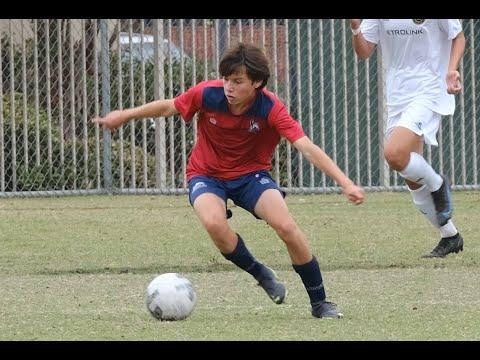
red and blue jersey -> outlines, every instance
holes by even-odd
[[[209,176],[224,180],[230,180],[255,171],[271,169],[271,161],[275,148],[284,136],[291,144],[305,135],[300,124],[290,116],[284,104],[268,90],[264,89],[259,91],[251,107],[244,113],[240,115],[234,115],[229,111],[227,98],[224,93],[223,80],[211,80],[202,82],[175,98],[173,104],[187,123],[198,113],[197,130],[197,141],[190,156],[186,172],[188,181],[195,176]]]

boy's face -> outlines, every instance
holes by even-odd
[[[248,102],[254,97],[256,93],[256,89],[261,85],[262,81],[253,81],[247,76],[244,66],[237,71],[223,78],[224,86],[224,91],[227,98],[229,104],[234,105],[241,105],[246,102]]]

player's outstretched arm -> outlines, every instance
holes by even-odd
[[[360,204],[363,202],[365,195],[363,188],[354,184],[322,149],[315,144],[306,136],[304,136],[293,143],[295,148],[302,153],[302,155],[316,167],[334,180],[338,184],[342,187],[343,192],[350,202],[356,205]]]
[[[92,119],[92,122],[101,125],[106,129],[112,130],[116,129],[125,123],[133,119],[140,119],[152,117],[161,117],[159,116],[167,117],[178,113],[178,111],[175,107],[173,99],[166,99],[164,100],[158,100],[133,108],[121,110],[116,110],[109,113],[104,117],[97,117]]]

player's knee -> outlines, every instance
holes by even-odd
[[[214,237],[222,237],[223,234],[228,231],[228,224],[227,222],[224,214],[220,215],[212,215],[208,217],[209,218],[203,220],[203,224],[205,228],[210,235]]]
[[[287,242],[294,238],[296,233],[297,233],[298,227],[296,223],[292,220],[288,220],[290,221],[285,221],[280,223],[275,226],[275,229],[277,233],[284,242]]]
[[[403,170],[408,164],[409,156],[409,152],[408,154],[397,147],[393,146],[386,146],[384,150],[384,156],[391,169],[398,171]]]

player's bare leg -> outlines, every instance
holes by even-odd
[[[195,200],[193,207],[199,219],[218,249],[223,253],[231,253],[235,248],[237,244],[237,235],[230,227],[226,218],[225,211],[225,201],[218,196],[212,193],[204,193]]]
[[[318,317],[339,318],[343,316],[338,310],[335,304],[327,301],[320,269],[317,260],[312,254],[310,247],[305,236],[290,214],[287,206],[283,197],[279,191],[275,189],[270,189],[263,192],[256,204],[255,209],[255,213],[272,227],[284,242],[291,258],[293,268],[300,276],[310,298],[310,302],[312,306],[312,315]]]
[[[384,155],[391,169],[398,171],[402,171],[408,164],[410,160],[411,152],[416,152],[421,155],[423,154],[423,138],[407,128],[398,126],[394,128],[387,140],[385,141],[384,150]]]
[[[278,235],[284,242],[286,246],[293,264],[297,265],[306,263],[312,259],[312,253],[305,236],[289,213],[286,203],[279,191],[275,189],[270,189],[263,192],[255,207],[255,213],[264,220],[276,231]]]
[[[434,257],[443,257],[450,253],[457,253],[463,250],[463,239],[451,220],[451,216],[453,208],[448,181],[445,177],[437,174],[423,158],[423,138],[406,128],[396,127],[392,132],[385,144],[385,157],[391,168],[399,172],[404,177],[412,196],[415,205],[420,212],[440,231],[441,239],[438,245],[430,252],[422,256],[427,258]],[[412,158],[417,163],[412,165]]]
[[[228,223],[225,211],[225,201],[213,193],[205,193],[197,197],[194,203],[194,209],[203,226],[207,231],[217,247],[225,258],[233,263],[253,276],[267,293],[273,302],[279,304],[284,302],[286,295],[286,289],[284,285],[276,280],[276,276],[272,270],[254,258],[247,248],[241,236],[233,231]]]

